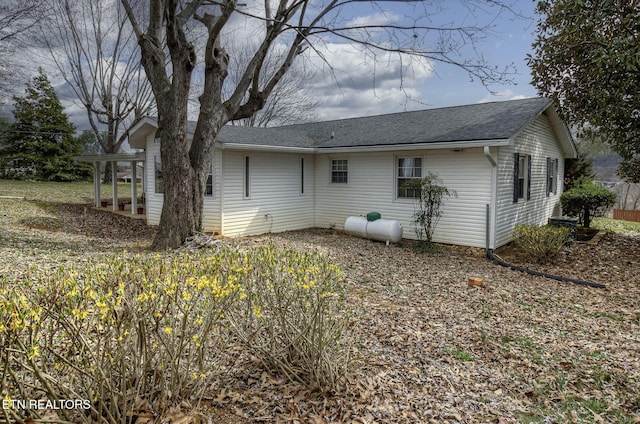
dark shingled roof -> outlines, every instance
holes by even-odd
[[[532,121],[550,105],[551,101],[545,98],[530,98],[526,99],[485,103],[382,115],[294,125],[272,128],[260,128],[226,125],[217,138],[225,144],[242,144],[258,146],[295,147],[302,148],[335,148],[385,146],[450,142],[494,140],[505,140],[510,138]]]

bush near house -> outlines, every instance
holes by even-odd
[[[349,346],[344,330],[347,322],[340,271],[318,255],[281,250],[267,246],[245,252],[222,248],[215,252],[184,253],[172,255],[124,254],[55,270],[34,270],[21,282],[12,282],[0,276],[0,363],[6,364],[0,384],[0,396],[4,399],[87,399],[79,408],[58,410],[65,420],[73,422],[128,422],[151,414],[159,416],[183,400],[199,400],[212,383],[211,373],[219,367],[223,357],[238,353],[225,348],[230,340],[239,338],[270,371],[279,371],[291,381],[302,383],[312,389],[332,390],[345,381]],[[21,422],[38,411],[7,409],[0,412],[10,422]]]
[[[578,223],[589,229],[592,217],[600,217],[605,215],[610,208],[614,206],[616,198],[616,194],[598,185],[591,178],[582,178],[569,190],[564,192],[561,197],[561,203],[563,210],[566,215],[578,218]]]
[[[516,225],[513,234],[515,244],[538,263],[543,264],[552,261],[565,246],[570,237],[570,229],[565,227],[526,225]]]

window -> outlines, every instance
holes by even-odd
[[[347,160],[332,160],[331,183],[347,183]]]
[[[419,185],[422,178],[422,158],[416,157],[408,157],[404,158],[398,158],[397,185],[397,194],[398,198],[418,198],[420,195],[420,189]]]
[[[249,156],[245,156],[244,161],[244,196],[245,200],[250,198],[250,160]]]
[[[514,203],[521,199],[529,200],[531,196],[531,156],[524,154],[514,153],[514,194],[513,199]]]
[[[304,194],[305,190],[304,183],[304,158],[300,158],[300,193],[301,195]]]
[[[210,173],[209,173],[205,184],[205,188],[204,195],[207,196],[212,196],[213,198],[214,192],[214,183],[213,168],[213,164],[212,164],[210,169]]]
[[[551,194],[557,194],[557,183],[558,175],[557,177],[558,169],[558,159],[547,158],[547,197]]]
[[[155,182],[155,193],[163,193],[164,191],[163,181],[162,164],[160,156],[154,156],[154,160]]]

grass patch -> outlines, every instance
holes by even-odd
[[[26,199],[32,199],[47,202],[74,203],[85,203],[93,201],[93,182],[50,182],[19,180],[0,180],[0,196],[22,196]],[[119,197],[125,197],[130,194],[130,189],[131,185],[128,183],[117,183],[118,189]],[[101,199],[112,199],[112,185],[101,184]],[[138,193],[141,193],[141,185],[138,183]]]
[[[616,220],[609,218],[602,218],[594,218],[591,224],[592,228],[600,229],[622,234],[630,232],[640,232],[640,223],[620,220]]]
[[[474,358],[470,353],[458,348],[448,348],[443,350],[443,353],[452,357],[458,360],[468,362],[473,362]]]

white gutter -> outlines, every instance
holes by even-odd
[[[418,143],[414,144],[399,144],[379,146],[365,146],[343,147],[329,147],[317,148],[315,152],[322,153],[342,153],[363,151],[370,152],[374,151],[379,152],[403,150],[425,150],[448,149],[454,149],[475,148],[489,146],[507,146],[512,143],[512,139],[496,139],[494,140],[478,140],[451,142]]]
[[[498,162],[496,158],[492,153],[489,145],[485,145],[483,148],[483,153],[492,167],[491,171],[492,175],[491,178],[491,197],[489,205],[489,219],[488,223],[489,227],[487,231],[489,235],[488,245],[488,249],[495,249],[496,230],[497,214],[496,215],[497,206],[498,166]]]
[[[265,145],[260,145],[244,143],[234,143],[216,142],[216,147],[222,150],[242,150],[274,152],[293,153],[313,153],[317,152],[315,148],[295,147],[281,146]]]

